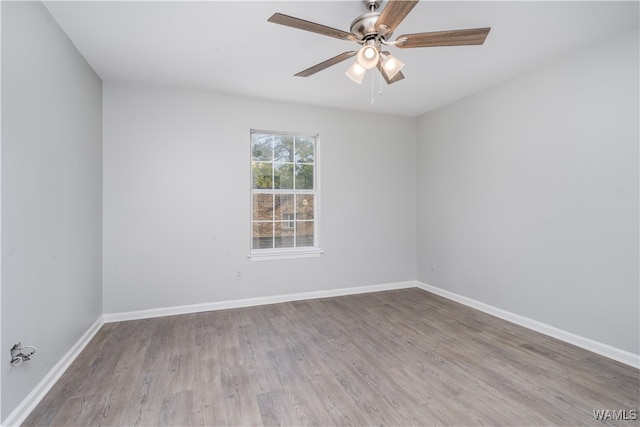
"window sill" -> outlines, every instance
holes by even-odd
[[[319,248],[307,248],[302,250],[276,251],[263,251],[250,253],[248,256],[252,261],[257,261],[280,260],[288,259],[311,258],[318,257],[325,252]]]

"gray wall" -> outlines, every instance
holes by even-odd
[[[416,168],[416,118],[351,112],[246,99],[205,93],[104,84],[104,313],[114,313],[249,298],[273,296],[415,280]],[[320,179],[321,185],[320,244],[325,253],[318,258],[269,261],[251,261],[247,259],[250,239],[250,128],[283,131],[316,132],[320,135]],[[236,269],[242,270],[243,280],[235,280]]]
[[[40,2],[2,2],[2,11],[2,312],[1,366],[2,372],[2,418],[6,418],[102,314],[101,271],[101,137],[101,81],[83,59]],[[18,341],[36,346],[38,350],[33,359],[17,368],[10,367],[8,350]]]
[[[418,179],[418,279],[417,280],[639,355],[638,182],[639,101],[638,30],[519,77],[419,118]],[[431,270],[431,261],[436,260],[436,271]]]

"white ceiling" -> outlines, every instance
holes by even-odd
[[[392,53],[406,63],[404,80],[389,86],[383,81],[380,96],[378,72],[370,72],[361,86],[352,82],[343,74],[353,60],[348,60],[307,78],[293,77],[295,73],[343,52],[358,49],[357,44],[267,22],[274,11],[348,31],[352,20],[367,10],[361,0],[325,1],[102,1],[45,2],[46,7],[103,81],[160,86],[263,98],[337,108],[416,116],[498,83],[513,76],[638,26],[639,18],[639,1],[614,2],[576,1],[497,1],[421,1],[395,31],[395,36],[410,33],[490,26],[492,30],[483,46],[467,46],[407,49],[390,48]]]

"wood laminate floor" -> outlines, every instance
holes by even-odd
[[[640,389],[638,370],[417,289],[390,291],[106,324],[26,420],[25,425],[95,426],[99,425],[244,426],[277,425],[295,426],[444,425],[467,426],[496,425],[640,425],[639,420],[595,420],[593,410],[617,410],[607,418],[631,418],[639,408]]]

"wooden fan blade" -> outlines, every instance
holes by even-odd
[[[390,0],[380,15],[375,25],[375,30],[384,34],[393,32],[402,21],[419,1],[417,0]],[[382,27],[386,27],[387,29],[381,28]]]
[[[400,41],[396,46],[400,48],[434,47],[441,46],[479,45],[483,44],[491,28],[486,28],[455,30],[434,32],[410,34],[400,36],[397,40]],[[402,41],[403,38],[407,40]]]
[[[332,37],[343,40],[355,40],[357,39],[355,35],[344,31],[319,24],[301,19],[278,13],[274,13],[267,21],[283,25]]]
[[[334,65],[352,57],[356,55],[357,51],[348,51],[350,52],[345,52],[311,67],[296,74],[294,76],[303,77],[308,77],[316,73]]]
[[[378,62],[377,67],[377,68],[387,83],[388,84],[392,84],[405,78],[405,77],[400,70],[392,79],[388,77],[383,67],[382,66],[381,62]],[[391,53],[387,52],[383,52],[383,53],[388,55]]]

